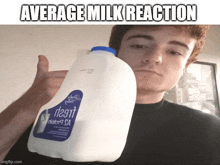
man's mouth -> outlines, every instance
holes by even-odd
[[[155,74],[159,76],[162,76],[162,74],[157,71],[149,69],[134,69],[134,72],[142,72],[151,74]]]

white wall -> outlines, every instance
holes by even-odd
[[[202,53],[199,57],[198,61],[207,62],[216,64],[216,75],[217,87],[219,99],[219,103],[220,101],[220,25],[212,25],[209,30],[208,33],[207,39],[206,40],[206,44]]]
[[[73,26],[69,25],[65,26],[60,25],[46,26],[35,25],[19,26],[10,26],[2,25],[0,28],[0,112],[13,101],[20,97],[30,86],[32,83],[36,73],[36,67],[38,59],[37,55],[42,54],[48,57],[50,64],[50,70],[70,69],[69,68],[76,58],[76,51],[80,49],[89,49],[94,46],[100,45],[107,46],[112,26],[110,25],[77,25]],[[206,61],[214,63],[217,63],[218,74],[220,70],[220,26],[212,26],[210,30],[206,45],[204,51],[200,56],[199,61]],[[217,82],[220,89],[220,81]],[[217,80],[220,80],[219,75]]]
[[[36,72],[36,68],[38,60],[38,55],[41,54],[45,55],[48,57],[50,64],[50,70],[68,69],[72,64],[76,58],[76,51],[80,49],[90,49],[94,46],[108,46],[108,41],[110,34],[112,26],[108,25],[109,26],[88,26],[90,25],[85,26],[81,25],[71,26],[72,25],[64,26],[59,25],[55,26],[33,26],[8,26],[2,25],[4,26],[0,26],[0,112],[13,101],[20,97],[31,85],[35,76]]]

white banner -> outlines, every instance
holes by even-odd
[[[95,1],[89,2],[76,0],[72,1],[60,0],[54,1],[50,0],[46,1],[38,1],[30,0],[26,1],[20,0],[15,1],[9,1],[1,2],[0,9],[0,25],[8,24],[12,25],[17,24],[25,25],[34,24],[68,24],[72,25],[77,24],[162,24],[220,24],[220,20],[219,17],[220,13],[218,1],[197,1],[190,0],[180,1],[175,0],[169,1],[164,1],[160,0],[154,1],[133,1],[129,0],[125,2],[113,0],[103,3],[103,1]]]

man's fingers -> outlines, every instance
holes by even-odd
[[[56,78],[57,76],[57,78],[61,77],[61,78],[66,76],[66,75],[68,71],[69,70],[60,70],[58,71],[52,71],[48,72],[47,76],[49,77],[53,77]]]
[[[39,55],[38,58],[39,59],[37,67],[37,73],[36,78],[39,78],[43,76],[48,72],[49,68],[49,62],[47,58],[43,55]]]
[[[60,87],[61,83],[64,79],[68,71],[68,70],[50,71],[49,73],[49,63],[48,59],[44,56],[43,55],[39,55],[38,57],[39,59],[37,67],[37,73],[33,84],[37,84],[43,86],[41,85],[45,85],[45,87],[53,88],[54,87]],[[38,84],[39,83],[41,84]]]
[[[60,86],[61,86],[64,79],[63,77],[58,77],[54,78],[47,78],[42,85],[43,85],[44,88],[60,88]]]

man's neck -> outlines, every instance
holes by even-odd
[[[158,92],[160,93],[152,92],[145,93],[141,92],[137,92],[136,103],[139,104],[151,104],[160,102],[163,98],[164,94],[164,92]]]

